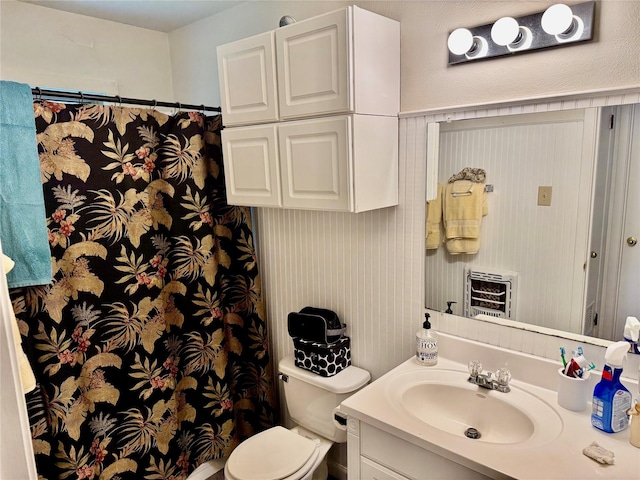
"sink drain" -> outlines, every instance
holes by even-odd
[[[472,427],[469,427],[465,432],[465,436],[471,439],[479,439],[481,436],[480,432],[476,429]]]

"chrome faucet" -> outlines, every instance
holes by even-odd
[[[511,379],[511,375],[509,371],[506,367],[502,367],[496,371],[495,378],[492,378],[492,372],[482,373],[483,370],[482,365],[479,361],[470,361],[468,367],[469,375],[470,375],[467,381],[486,389],[495,390],[503,393],[507,393],[511,390],[508,384]]]

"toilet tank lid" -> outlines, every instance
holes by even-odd
[[[353,392],[364,386],[370,381],[371,377],[370,372],[351,365],[332,377],[324,377],[295,366],[293,357],[289,356],[282,359],[279,363],[279,372],[324,389],[336,394],[341,394]]]

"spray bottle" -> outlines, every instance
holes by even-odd
[[[629,342],[621,341],[610,345],[605,352],[605,365],[603,369],[601,381],[595,386],[593,396],[591,422],[594,427],[608,433],[618,433],[629,426],[629,417],[628,412],[631,407],[632,394],[620,383],[620,379],[624,359],[629,348]]]

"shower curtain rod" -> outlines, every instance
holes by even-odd
[[[172,107],[180,109],[186,109],[200,111],[210,111],[221,112],[221,108],[202,105],[187,104],[183,104],[179,102],[164,102],[153,100],[148,100],[128,98],[119,96],[111,96],[96,94],[84,93],[80,91],[76,92],[61,91],[46,89],[41,89],[39,86],[32,88],[32,94],[37,97],[48,96],[62,98],[75,99],[83,101],[99,101],[122,104],[130,104],[154,107]]]

